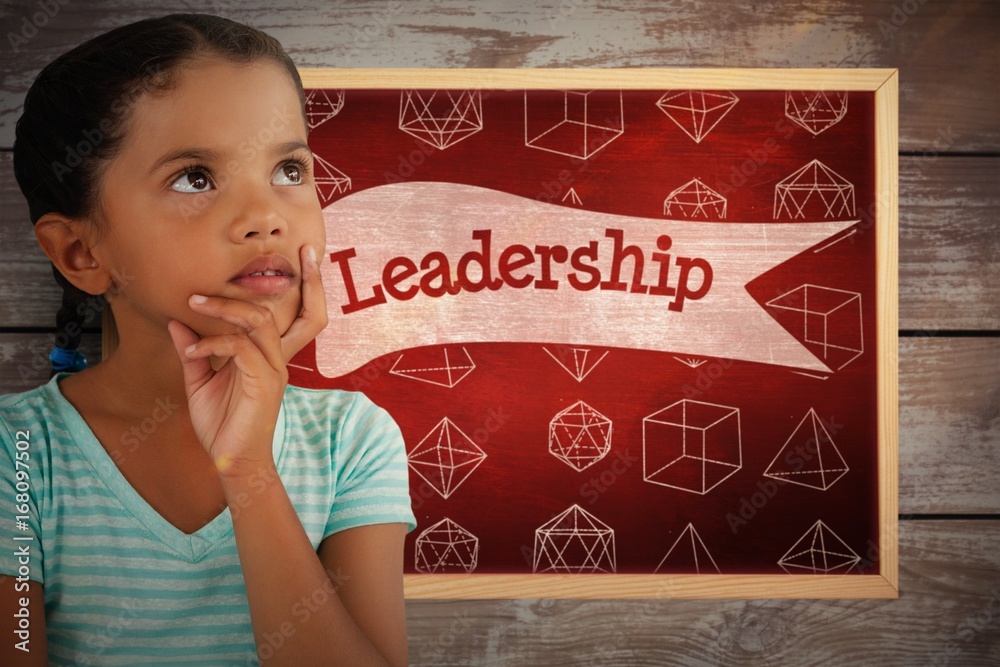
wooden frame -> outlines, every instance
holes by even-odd
[[[897,432],[898,230],[898,71],[893,69],[846,70],[784,69],[596,69],[574,70],[546,69],[396,69],[374,70],[300,69],[305,88],[374,89],[434,89],[438,88],[521,89],[622,89],[837,90],[874,92],[875,106],[875,184],[878,226],[876,230],[877,356],[877,385],[879,573],[859,576],[815,575],[790,575],[528,574],[405,574],[405,593],[408,598],[461,598],[466,599],[527,598],[898,598],[898,436]],[[105,320],[105,352],[115,345]]]

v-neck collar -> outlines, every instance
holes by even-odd
[[[206,524],[192,534],[185,533],[164,518],[132,487],[94,434],[81,415],[62,393],[57,383],[71,373],[59,372],[44,386],[51,402],[57,406],[75,443],[90,463],[95,473],[147,532],[151,532],[155,538],[189,562],[196,562],[233,531],[231,512],[228,507]],[[272,454],[277,468],[284,445],[285,421],[284,399],[280,407],[272,443]]]

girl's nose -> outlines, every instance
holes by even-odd
[[[283,234],[287,228],[287,223],[267,191],[263,192],[249,192],[241,196],[236,205],[231,225],[231,234],[235,242],[251,238],[263,239],[273,235]]]

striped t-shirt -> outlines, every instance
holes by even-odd
[[[228,508],[193,534],[185,534],[157,513],[129,484],[76,409],[64,397],[56,384],[68,373],[58,373],[46,384],[30,391],[0,397],[0,574],[16,576],[27,560],[27,578],[43,585],[50,665],[258,665],[246,592]],[[400,522],[416,527],[409,496],[406,456],[401,432],[389,415],[359,392],[286,387],[275,430],[273,448],[278,474],[315,549],[331,533],[362,525]]]

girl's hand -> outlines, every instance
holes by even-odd
[[[182,364],[190,414],[195,432],[223,476],[236,476],[264,465],[272,465],[272,437],[288,377],[286,363],[327,325],[326,303],[319,269],[310,245],[300,249],[302,272],[302,311],[283,336],[279,334],[272,313],[266,307],[243,301],[221,297],[192,295],[188,302],[194,311],[217,317],[241,328],[241,332],[200,338],[193,330],[177,320],[171,320],[167,326]],[[217,371],[213,370],[209,356],[228,359]]]

